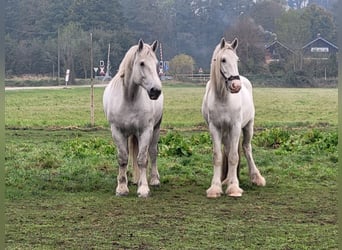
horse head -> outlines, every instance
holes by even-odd
[[[158,61],[156,55],[156,51],[158,46],[158,42],[156,41],[153,42],[152,45],[145,44],[141,38],[136,47],[135,58],[133,62],[132,73],[132,78],[134,83],[140,86],[146,90],[148,94],[150,99],[154,100],[158,99],[161,93],[162,85],[157,71]]]
[[[238,39],[236,38],[230,43],[226,42],[224,38],[222,38],[219,44],[216,49],[216,53],[214,53],[214,61],[216,61],[216,73],[217,77],[224,81],[226,86],[227,90],[232,93],[238,93],[241,88],[241,83],[238,68],[238,62],[239,58],[236,54],[236,49],[238,45]]]

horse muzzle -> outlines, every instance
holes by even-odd
[[[152,100],[157,100],[159,97],[161,93],[161,89],[153,87],[148,91],[149,98]]]
[[[240,76],[238,75],[231,75],[230,77],[226,77],[222,70],[220,70],[220,72],[223,77],[225,81],[226,88],[229,92],[234,93],[238,93],[240,91],[241,87],[241,83]]]
[[[232,81],[229,86],[228,89],[231,93],[237,93],[239,92],[241,88],[241,84],[240,80],[236,80],[238,81]]]

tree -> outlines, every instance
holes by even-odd
[[[176,56],[170,61],[170,73],[175,75],[180,74],[192,74],[194,70],[195,61],[194,60],[191,56],[184,54],[180,54]]]
[[[333,17],[331,13],[325,10],[325,9],[313,4],[303,10],[303,17],[306,21],[308,24],[310,32],[310,36],[308,37],[308,41],[315,39],[317,36],[319,34],[326,39],[330,41],[335,42],[337,41],[337,37],[336,26],[334,22]]]
[[[240,59],[241,65],[240,71],[246,73],[255,72],[263,66],[264,62],[264,39],[263,30],[255,23],[253,19],[246,15],[241,15],[235,24],[227,29],[225,33],[226,39],[232,41],[237,36],[239,44],[238,43],[237,53]]]
[[[307,42],[310,35],[310,27],[307,19],[303,18],[302,10],[290,10],[283,13],[280,18],[276,20],[276,33],[279,41],[281,41],[285,44],[294,49],[300,49]]]
[[[250,15],[258,25],[261,25],[265,31],[266,32],[274,33],[276,28],[276,25],[275,20],[279,18],[285,10],[284,5],[278,2],[274,1],[268,1],[270,0],[266,1],[263,1],[256,3],[249,13]]]
[[[76,75],[76,69],[75,60],[77,56],[81,56],[76,51],[82,51],[82,54],[88,54],[90,59],[89,48],[89,42],[86,46],[86,41],[89,41],[89,37],[86,32],[83,31],[80,26],[76,24],[71,22],[61,30],[60,39],[59,43],[60,43],[61,58],[64,66],[64,72],[66,69],[70,69],[70,77],[69,79],[70,83],[74,83]]]
[[[122,6],[118,0],[104,0],[100,1],[96,0],[75,0],[70,3],[69,14],[69,18],[71,22],[78,23],[84,31],[91,31],[94,29],[98,29],[110,31],[115,30],[120,30],[125,27],[126,20],[123,15],[122,10]]]

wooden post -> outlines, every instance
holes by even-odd
[[[57,48],[58,46],[57,51],[58,49],[57,54],[57,62],[58,60],[57,65],[58,69],[57,78],[57,85],[61,84],[59,83],[60,75],[60,29],[58,26],[57,43]]]
[[[91,92],[90,101],[91,101],[90,105],[91,113],[90,111],[91,121],[91,127],[94,127],[94,94],[93,74],[93,46],[92,37],[92,33],[90,33],[90,55],[91,73]]]

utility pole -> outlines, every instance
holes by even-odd
[[[91,127],[95,126],[94,125],[94,92],[93,75],[93,48],[92,33],[90,33],[90,61],[91,67],[90,65],[91,71],[91,92],[90,96],[91,102],[90,106],[91,120]]]

